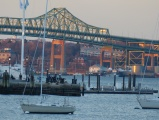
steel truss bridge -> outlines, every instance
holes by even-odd
[[[85,43],[94,45],[103,46],[103,47],[107,46],[112,47],[115,52],[112,54],[114,55],[115,67],[121,67],[127,65],[143,65],[145,64],[144,60],[146,55],[150,52],[152,57],[156,57],[157,61],[157,62],[154,63],[158,63],[159,43],[159,41],[153,40],[126,37],[116,36],[110,34],[108,29],[106,28],[101,28],[90,25],[82,21],[73,15],[65,8],[54,8],[47,13],[46,24],[46,38],[61,40],[70,41],[81,43]],[[22,32],[22,24],[21,19],[23,18],[0,17],[0,34],[21,36]],[[45,14],[34,18],[26,18],[25,21],[25,34],[26,36],[35,37],[40,37],[40,35],[43,35],[43,31],[44,19]],[[135,55],[137,51],[139,54]]]

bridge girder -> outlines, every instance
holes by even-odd
[[[123,48],[129,50],[142,50],[149,53],[149,48],[135,47],[126,45],[128,41],[129,42],[143,42],[149,44],[151,43],[159,45],[159,41],[141,39],[137,38],[123,37],[111,35],[109,34],[109,30],[106,28],[101,28],[97,27],[87,24],[71,14],[67,9],[63,8],[54,8],[47,13],[46,24],[46,38],[56,39],[61,40],[69,41],[78,42],[103,46],[112,46],[117,49]],[[0,18],[0,34],[21,36],[22,32],[22,27],[21,18],[1,17]],[[43,15],[33,18],[26,18],[25,21],[25,34],[26,36],[35,37],[40,37],[43,33],[43,27],[44,19],[45,15]],[[150,51],[152,53],[159,53],[159,49],[154,49]],[[125,44],[118,44],[119,42],[123,42]]]
[[[77,18],[70,13],[67,9],[63,8],[54,8],[47,13],[46,24],[46,37],[49,36],[62,36],[78,38],[82,39],[95,40],[99,40],[104,39],[98,36],[99,35],[109,35],[109,30],[105,28],[101,28],[89,25],[82,21]],[[1,34],[5,34],[9,33],[14,34],[21,35],[21,29],[22,27],[21,18],[17,18],[1,17],[0,20],[0,32]],[[43,15],[33,18],[26,18],[25,21],[25,31],[26,35],[33,36],[31,35],[39,36],[40,33],[43,33],[43,27],[44,19],[45,15]]]

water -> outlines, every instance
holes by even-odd
[[[39,96],[31,96],[9,95],[0,95],[0,120],[53,120],[136,120],[157,120],[159,117],[159,110],[155,110],[151,109],[147,110],[141,109],[141,108],[136,99],[137,96],[132,94],[128,95],[120,94],[85,94],[84,96],[78,97],[69,97],[69,102],[73,105],[75,105],[77,109],[73,115],[71,114],[66,115],[50,114],[24,114],[20,107],[20,100],[23,98],[29,98],[29,100],[35,103],[36,103],[40,100]],[[137,78],[137,83],[142,82],[142,87],[147,87],[155,89],[159,88],[158,87],[158,79],[156,78],[147,78],[142,81],[143,80],[141,78]],[[101,77],[101,86],[112,86],[113,84],[113,76],[106,76]],[[58,96],[50,95],[47,101],[45,102],[54,103],[59,103],[63,102],[63,96]],[[91,77],[91,82],[92,86],[96,87],[96,77]],[[117,83],[119,84],[119,88],[122,82],[122,78],[117,77]],[[73,77],[74,76],[65,76],[69,83]],[[78,82],[80,84],[82,80],[81,76],[77,76]],[[145,95],[148,97],[157,97],[157,95]],[[87,83],[88,77],[85,77],[85,83],[87,86]],[[127,86],[127,77],[125,80]],[[137,107],[138,109],[133,109]]]

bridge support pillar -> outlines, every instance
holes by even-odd
[[[151,54],[147,53],[149,54],[145,54],[145,66],[147,63],[147,70],[154,71],[155,61],[154,56],[155,58],[155,54]]]
[[[64,41],[62,40],[52,40],[51,54],[50,59],[50,67],[49,71],[52,73],[60,73],[58,74],[63,73],[65,72],[64,67]]]
[[[100,51],[100,66],[111,67],[112,69],[113,61],[113,47],[109,46],[104,46],[106,47],[102,47]],[[105,53],[105,54],[104,55],[104,53]],[[104,65],[104,63],[105,63],[105,64]]]
[[[154,65],[154,54],[152,54],[150,55],[151,59],[151,67],[155,66]]]

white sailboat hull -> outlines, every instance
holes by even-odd
[[[143,99],[139,98],[137,99],[139,103],[143,110],[144,109],[159,109],[159,99]]]
[[[35,105],[37,104],[21,104],[21,107],[24,112],[26,112],[26,111],[30,113],[38,113],[53,114],[69,114],[69,113],[73,114],[75,110],[75,107],[73,106],[65,105],[61,106],[57,106],[51,105],[50,106],[41,104]]]

